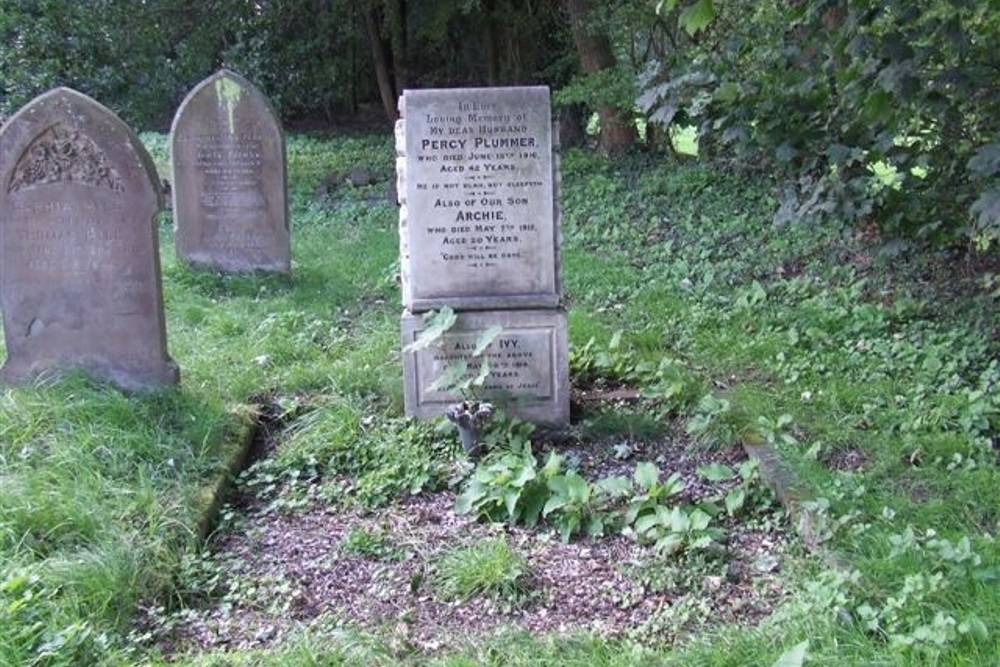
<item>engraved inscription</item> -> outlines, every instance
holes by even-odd
[[[288,272],[290,268],[287,216],[284,143],[280,124],[263,95],[248,81],[228,70],[220,70],[193,90],[179,108],[172,127],[171,137],[176,239],[179,256],[194,265],[232,271],[264,269]]]
[[[407,91],[404,106],[405,136],[401,144],[406,162],[406,205],[412,222],[405,228],[409,280],[403,302],[428,307],[428,303],[457,297],[502,299],[510,296],[539,305],[548,305],[557,292],[556,225],[550,114],[547,91],[533,88],[461,89],[450,91]]]
[[[0,371],[0,383],[22,383],[76,369],[130,391],[149,389],[178,380],[178,369],[167,353],[155,217],[162,203],[159,180],[151,157],[127,125],[91,98],[69,88],[58,88],[41,95],[0,128],[0,217],[2,225],[0,301],[6,357]]]
[[[551,398],[553,391],[553,332],[549,329],[506,330],[479,355],[473,356],[479,333],[452,333],[445,335],[439,345],[418,355],[418,379],[427,383],[422,389],[426,401],[451,401],[460,398],[443,392],[429,390],[429,384],[452,364],[466,363],[468,377],[477,377],[484,362],[489,364],[489,372],[481,388],[484,396],[493,397],[508,395],[546,399]]]
[[[56,123],[43,132],[27,147],[14,168],[7,191],[12,193],[28,187],[61,182],[73,182],[111,189],[116,192],[124,192],[124,186],[121,177],[111,164],[106,155],[91,138],[79,130],[71,128],[61,123]]]

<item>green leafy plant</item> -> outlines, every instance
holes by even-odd
[[[752,512],[771,508],[774,501],[773,492],[760,480],[759,465],[755,459],[749,459],[740,463],[735,471],[729,466],[721,464],[709,464],[698,468],[697,474],[708,482],[717,483],[737,479],[738,483],[732,486],[719,496],[712,499],[710,503],[721,502],[728,516],[734,516],[747,509]]]
[[[638,463],[633,477],[637,491],[629,500],[624,520],[628,532],[641,542],[653,545],[656,549],[666,553],[673,553],[686,548],[698,550],[707,547],[722,536],[722,531],[712,525],[712,517],[706,510],[696,507],[684,507],[668,504],[668,499],[683,492],[686,486],[678,473],[672,473],[664,482],[659,480],[660,472],[654,464],[647,462]]]
[[[681,493],[685,490],[685,485],[679,474],[673,473],[664,481],[660,482],[660,472],[655,464],[648,462],[640,462],[636,466],[633,476],[636,492],[629,500],[628,507],[625,517],[625,523],[629,525],[633,524],[641,517],[654,513],[656,509],[666,503],[668,499]]]
[[[471,513],[492,521],[504,521],[532,526],[536,525],[541,517],[550,494],[547,483],[560,472],[562,465],[562,458],[554,452],[550,454],[544,466],[540,468],[528,442],[513,449],[496,450],[479,463],[456,500],[456,512],[463,514]]]
[[[609,532],[620,530],[621,512],[617,504],[630,493],[632,487],[627,478],[618,476],[603,478],[593,484],[574,471],[563,474],[557,474],[548,479],[548,488],[551,493],[543,509],[543,517],[557,528],[563,541],[567,542],[575,535],[581,532],[592,538],[603,537]]]
[[[502,331],[502,327],[493,325],[478,333],[473,348],[467,353],[474,363],[464,359],[449,362],[438,377],[433,380],[427,389],[431,391],[440,391],[458,394],[467,399],[476,398],[491,370],[488,358],[482,356],[490,345]],[[438,310],[431,310],[423,316],[424,327],[417,339],[404,347],[403,353],[411,353],[442,344],[457,322],[457,316],[450,307],[445,306]]]

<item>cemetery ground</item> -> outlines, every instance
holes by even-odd
[[[1000,654],[1000,510],[997,438],[1000,328],[995,277],[983,257],[880,254],[876,234],[847,236],[833,229],[772,227],[774,200],[758,180],[735,171],[639,155],[611,162],[577,151],[563,155],[563,280],[569,316],[573,428],[557,435],[499,421],[489,451],[473,470],[449,425],[402,418],[396,211],[386,193],[394,177],[392,137],[369,135],[327,139],[297,135],[288,140],[293,262],[291,277],[194,271],[175,259],[168,215],[160,226],[169,351],[182,369],[179,389],[131,397],[76,377],[3,391],[0,418],[0,665],[765,665],[992,665]],[[149,133],[142,137],[166,175],[166,137]],[[231,470],[242,470],[231,487],[218,483]]]

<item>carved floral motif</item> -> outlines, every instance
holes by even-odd
[[[14,168],[8,191],[15,192],[27,187],[58,182],[75,182],[100,187],[105,187],[117,192],[124,192],[124,186],[121,177],[109,162],[106,155],[90,137],[61,123],[57,123],[40,134],[25,151]]]

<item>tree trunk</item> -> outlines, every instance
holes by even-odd
[[[494,0],[485,0],[483,4],[483,15],[485,19],[485,25],[483,31],[484,46],[487,71],[487,83],[491,86],[497,85],[500,79],[499,36],[499,28],[503,19],[498,15]]]
[[[584,73],[592,74],[615,67],[616,63],[609,38],[604,32],[596,31],[589,25],[590,11],[588,0],[563,0],[569,18],[571,31]],[[631,110],[608,105],[598,109],[600,124],[598,143],[598,151],[605,154],[614,155],[623,153],[634,146],[637,136],[636,129],[631,117]]]
[[[398,117],[397,98],[397,92],[389,65],[390,59],[389,48],[386,42],[382,37],[380,17],[376,6],[377,0],[361,0],[358,4],[359,10],[362,15],[371,47],[374,67],[383,108],[390,123],[394,123]]]
[[[558,114],[559,141],[562,149],[581,147],[586,143],[586,111],[582,104],[573,104],[560,107]]]
[[[386,0],[387,20],[390,38],[389,42],[392,59],[393,77],[397,94],[401,94],[402,90],[408,86],[408,52],[407,27],[407,11],[406,0]]]

